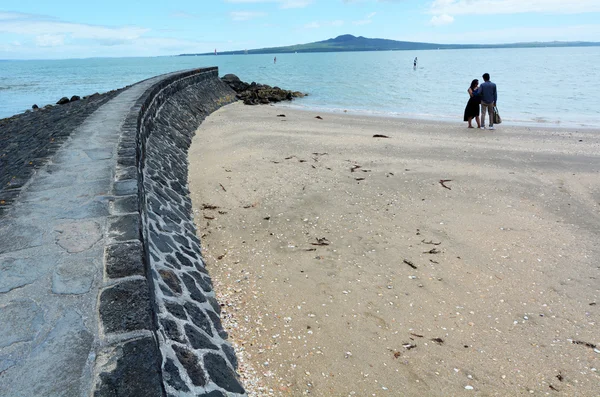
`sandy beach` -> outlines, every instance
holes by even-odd
[[[306,111],[274,106],[246,106],[236,102],[210,115],[199,128],[189,154],[189,179],[195,219],[207,264],[222,306],[222,318],[240,360],[240,372],[250,396],[515,396],[526,395],[599,396],[600,383],[600,132],[591,130],[513,127],[502,124],[494,131],[467,129],[465,123],[442,123]]]

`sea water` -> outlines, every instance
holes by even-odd
[[[41,107],[55,102],[63,96],[84,95],[116,89],[159,74],[199,67],[218,66],[220,75],[234,73],[245,81],[253,81],[309,93],[308,97],[294,101],[293,106],[322,111],[332,111],[462,122],[464,108],[468,99],[467,90],[471,81],[476,78],[482,82],[482,73],[489,72],[498,89],[498,107],[505,123],[555,126],[600,127],[600,80],[597,76],[600,63],[600,47],[571,47],[566,48],[494,49],[408,51],[278,54],[276,64],[273,55],[221,55],[181,57],[105,58],[61,60],[0,61],[0,118],[23,112],[35,104]],[[417,68],[413,68],[414,57],[418,58]]]

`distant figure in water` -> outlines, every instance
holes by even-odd
[[[274,64],[276,64],[277,60],[276,56],[275,58],[274,56]]]
[[[416,71],[417,65],[418,59],[419,58],[415,57],[413,65],[413,69],[415,69]]]

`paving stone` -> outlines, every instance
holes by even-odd
[[[100,295],[100,301],[99,308],[100,316],[105,332],[126,332],[145,329],[150,330],[154,329],[149,293],[147,284],[145,280],[133,280],[120,283],[104,290]]]
[[[58,219],[84,219],[105,217],[109,215],[108,200],[103,198],[98,198],[85,203],[73,203],[71,202],[63,203],[62,208],[56,208],[55,213],[59,214],[55,217]],[[62,214],[58,212],[62,210]]]
[[[5,293],[12,290],[32,283],[39,277],[40,271],[39,262],[43,262],[43,259],[20,258],[15,258],[7,257],[5,258],[0,258],[0,293]]]
[[[111,159],[113,156],[113,150],[111,149],[88,149],[83,151],[85,152],[85,153],[90,159],[95,160],[100,160]]]
[[[105,249],[105,270],[107,278],[122,278],[136,275],[143,276],[145,275],[145,270],[143,260],[143,249],[140,241],[133,241],[109,245]]]
[[[41,229],[35,226],[31,225],[18,224],[13,222],[3,222],[4,224],[0,226],[0,254],[10,252],[17,251],[42,245],[43,239],[43,233]]]
[[[68,252],[73,253],[81,252],[89,250],[92,246],[102,239],[103,235],[100,225],[94,221],[81,221],[77,222],[63,223],[54,230],[59,233],[56,238],[56,243]]]
[[[237,393],[245,393],[244,389],[238,380],[234,371],[230,368],[225,360],[220,355],[209,353],[204,355],[204,364],[210,377],[210,379],[220,387],[230,392]]]
[[[17,300],[0,307],[0,348],[6,347],[18,342],[25,342],[32,341],[40,330],[43,323],[43,310],[34,301],[28,300]]]
[[[5,372],[9,369],[17,365],[17,361],[6,358],[4,358],[0,356],[0,373],[4,373]],[[0,396],[2,395],[1,393]]]
[[[83,294],[89,292],[97,271],[96,267],[92,263],[80,262],[71,261],[64,262],[58,265],[53,274],[52,281],[52,292],[56,294],[75,294],[73,295]]]
[[[93,395],[99,397],[163,397],[162,385],[160,381],[159,364],[160,359],[156,343],[152,338],[145,338],[127,342],[120,346],[109,347],[102,350],[97,359],[99,374]]]
[[[24,361],[6,371],[3,375],[7,382],[17,385],[11,392],[11,396],[49,396],[66,397],[79,396],[87,382],[84,376],[86,364],[92,348],[93,336],[85,327],[79,314],[71,311],[63,313],[44,340],[34,347]],[[60,376],[55,375],[59,372]]]

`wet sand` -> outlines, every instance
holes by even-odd
[[[600,131],[569,129],[531,129],[500,125],[496,131],[467,130],[466,123],[446,124],[421,121],[319,113],[272,106],[248,107],[238,103],[224,107],[207,118],[198,131],[190,152],[190,186],[196,222],[207,264],[223,309],[223,319],[240,359],[240,370],[250,396],[446,396],[453,395],[508,396],[530,395],[597,396],[600,389],[600,243]],[[372,138],[377,133],[390,138]]]

